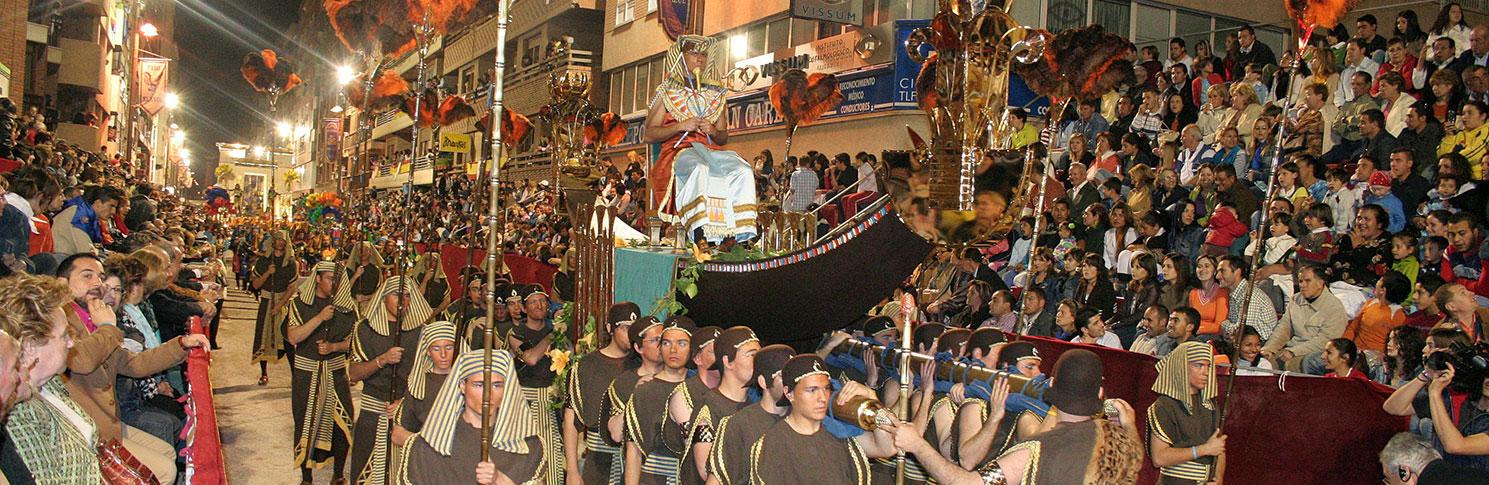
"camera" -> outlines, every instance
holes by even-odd
[[[1469,345],[1455,342],[1449,349],[1438,351],[1428,355],[1424,361],[1424,367],[1433,371],[1441,372],[1447,369],[1450,365],[1456,370],[1452,385],[1456,390],[1470,392],[1480,389],[1484,378],[1489,376],[1489,343],[1480,343]]]

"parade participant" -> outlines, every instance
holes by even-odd
[[[832,383],[821,358],[813,354],[804,354],[793,357],[782,367],[781,378],[785,388],[784,400],[776,402],[777,406],[790,406],[790,411],[762,435],[751,447],[749,464],[750,484],[829,483],[851,483],[863,485],[870,483],[869,459],[895,455],[891,432],[886,426],[852,439],[841,439],[828,432],[822,422],[827,419],[833,391]],[[838,393],[836,401],[840,404],[857,397],[870,397],[870,393],[863,388]],[[913,426],[903,424],[902,429],[910,430]]]
[[[483,352],[469,352],[461,356],[436,396],[426,424],[416,436],[402,466],[399,483],[407,485],[476,483],[481,484],[534,484],[543,481],[547,460],[530,407],[544,405],[523,399],[522,386],[518,381],[513,355],[504,349],[492,352],[490,367],[485,366]],[[488,388],[491,442],[487,461],[481,461],[482,423],[482,404],[487,398]],[[490,386],[485,385],[489,371]]]
[[[626,437],[625,432],[630,401],[638,384],[645,380],[649,380],[664,368],[661,346],[662,334],[665,328],[662,322],[651,316],[643,316],[631,324],[627,329],[627,336],[632,349],[638,358],[638,366],[621,373],[609,384],[601,414],[606,420],[607,443],[615,443],[622,448],[622,458],[624,458]],[[620,483],[623,478],[626,463],[621,460],[614,460],[604,483]]]
[[[376,299],[353,333],[350,350],[352,361],[348,369],[348,380],[363,382],[359,411],[353,431],[353,450],[351,464],[358,484],[383,484],[389,450],[390,414],[394,410],[412,368],[412,359],[404,359],[405,348],[416,348],[421,336],[421,325],[429,318],[432,311],[412,284],[406,284],[401,277],[392,277],[383,282]]]
[[[295,426],[294,464],[301,470],[302,484],[312,483],[312,469],[324,466],[328,460],[334,462],[333,483],[342,483],[351,438],[350,429],[353,413],[350,388],[346,373],[346,353],[349,348],[349,338],[357,322],[356,305],[350,294],[350,284],[341,281],[339,269],[334,262],[322,261],[312,268],[310,277],[302,280],[295,299],[290,306],[284,334],[293,348],[291,355],[291,395]]]
[[[621,450],[617,443],[607,439],[604,432],[605,418],[603,414],[607,388],[624,370],[632,349],[628,329],[639,319],[640,307],[633,302],[620,302],[610,306],[604,330],[610,342],[604,347],[580,357],[570,372],[567,384],[568,398],[563,413],[563,438],[566,476],[568,484],[611,483],[608,479],[612,464],[620,464]],[[584,451],[581,460],[580,445],[582,440]]]
[[[290,243],[288,232],[275,230],[265,242],[262,254],[254,263],[251,279],[252,286],[258,294],[258,308],[255,322],[256,328],[253,350],[253,360],[259,362],[260,374],[258,385],[263,386],[268,384],[267,363],[279,360],[285,351],[280,323],[288,306],[292,285],[298,275],[298,266],[293,252],[289,247]]]
[[[1220,433],[1218,405],[1214,402],[1218,388],[1213,363],[1213,351],[1210,345],[1197,342],[1184,342],[1155,366],[1158,376],[1152,388],[1159,396],[1147,411],[1150,445],[1154,465],[1160,468],[1160,484],[1200,484],[1218,481],[1224,476],[1226,436]]]
[[[521,291],[521,299],[524,309],[524,317],[514,324],[503,340],[517,359],[517,374],[526,400],[541,404],[533,409],[539,428],[538,434],[544,446],[543,453],[551,459],[544,465],[548,467],[545,474],[548,483],[557,485],[563,477],[564,458],[562,444],[557,442],[561,435],[556,412],[548,406],[554,391],[553,387],[557,374],[553,367],[554,357],[550,354],[554,329],[550,315],[550,305],[548,295],[539,285],[526,285]]]
[[[446,274],[440,253],[433,251],[422,254],[418,257],[410,273],[412,279],[417,282],[423,295],[429,304],[436,307],[444,304],[449,296],[449,280]]]
[[[1097,483],[1135,483],[1143,460],[1143,448],[1140,442],[1133,410],[1125,401],[1114,399],[1109,401],[1118,411],[1117,421],[1097,416],[1104,406],[1101,398],[1102,364],[1099,356],[1084,349],[1072,349],[1063,353],[1054,368],[1054,377],[1047,396],[1056,409],[1051,409],[1051,418],[1056,420],[1053,427],[1011,448],[1001,456],[974,471],[965,470],[942,456],[910,427],[899,426],[894,430],[896,446],[918,457],[939,483],[948,485],[979,484],[999,485]]]
[[[363,241],[351,252],[345,269],[349,276],[347,280],[351,285],[352,294],[361,307],[367,307],[369,302],[380,287],[384,270],[387,266],[382,255],[371,242]]]
[[[1010,415],[1005,412],[1008,390],[1006,382],[995,382],[991,387],[969,386],[968,394],[977,389],[987,390],[976,396],[968,396],[956,412],[956,425],[951,431],[948,456],[970,469],[982,463],[986,457],[995,457],[1016,441],[1016,430],[1023,431],[1015,426],[1028,423],[1028,432],[1038,428],[1039,420],[1037,415],[1025,412]],[[1011,344],[1001,344],[1001,334],[987,328],[973,333],[967,344],[970,362],[988,369],[998,369],[999,352]]]
[[[652,202],[647,206],[673,212],[681,220],[683,229],[691,240],[701,228],[703,237],[714,243],[730,237],[743,241],[755,237],[756,196],[753,167],[735,152],[721,149],[729,141],[726,90],[722,85],[718,69],[716,40],[706,36],[682,35],[669,49],[665,59],[667,78],[659,84],[649,105],[644,137],[648,143],[660,143],[662,151],[649,173],[665,176],[665,181],[652,181]]]
[[[437,321],[423,326],[417,351],[413,356],[413,364],[407,387],[407,396],[401,403],[395,414],[395,423],[392,432],[395,444],[405,448],[413,435],[422,429],[438,391],[449,374],[459,356],[469,351],[470,347],[458,343],[454,324],[447,321]]]
[[[753,443],[757,440],[787,412],[787,408],[779,403],[784,397],[786,392],[781,373],[787,361],[794,356],[794,352],[789,346],[775,344],[761,348],[755,355],[752,381],[761,391],[761,397],[757,405],[750,405],[729,416],[723,417],[717,424],[713,442],[709,448],[707,472],[709,484],[730,485],[749,483],[750,451]]]
[[[659,346],[663,365],[649,380],[637,384],[626,406],[625,423],[625,470],[624,481],[626,485],[675,483],[680,473],[680,454],[667,445],[676,443],[664,439],[667,432],[679,433],[680,429],[666,427],[669,420],[669,397],[678,385],[687,380],[687,370],[694,334],[701,334],[690,318],[674,316],[664,321]]]
[[[679,483],[700,485],[706,483],[708,478],[707,465],[708,457],[715,439],[720,420],[736,413],[750,404],[747,391],[753,384],[755,360],[761,347],[760,341],[749,327],[737,326],[720,332],[713,345],[716,358],[710,369],[720,373],[719,385],[703,395],[694,398],[691,415],[686,423],[688,431],[686,436]]]

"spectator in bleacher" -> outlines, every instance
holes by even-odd
[[[1236,34],[1237,45],[1234,51],[1227,53],[1226,64],[1232,66],[1233,73],[1232,78],[1239,77],[1239,72],[1244,66],[1254,63],[1265,65],[1276,65],[1277,57],[1270,48],[1257,40],[1255,30],[1249,25],[1243,25]]]
[[[1346,314],[1342,302],[1328,290],[1327,270],[1317,265],[1304,265],[1297,271],[1297,283],[1299,290],[1289,301],[1276,330],[1263,348],[1263,356],[1289,371],[1322,375],[1325,369],[1321,358],[1324,347],[1328,340],[1341,337],[1347,325]]]
[[[63,209],[55,219],[64,223],[52,226],[56,251],[65,255],[96,252],[96,246],[104,245],[103,221],[111,220],[117,207],[124,198],[122,191],[116,187],[106,186],[90,186],[79,196],[68,200]]]

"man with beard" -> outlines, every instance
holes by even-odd
[[[680,483],[699,485],[706,484],[708,455],[714,441],[719,420],[735,413],[749,405],[747,390],[751,386],[754,375],[755,359],[761,347],[759,339],[749,327],[737,326],[720,332],[713,345],[715,358],[710,370],[718,372],[720,376],[719,384],[701,396],[693,396],[692,414],[684,424],[684,429],[688,431],[684,436]]]
[[[260,373],[259,386],[268,385],[267,364],[278,359],[285,353],[283,335],[280,331],[285,309],[288,305],[292,285],[298,275],[298,265],[295,260],[294,252],[289,249],[290,242],[288,232],[275,231],[267,241],[262,254],[255,263],[252,271],[251,284],[259,293],[253,359],[259,363]]]
[[[123,335],[113,310],[105,298],[104,269],[97,257],[83,252],[66,258],[58,268],[58,278],[67,284],[73,298],[72,311],[66,312],[70,334],[77,337],[68,355],[67,364],[70,377],[66,382],[69,394],[96,424],[96,438],[103,442],[117,439],[164,483],[173,483],[176,477],[175,450],[172,445],[139,429],[121,422],[115,387],[120,376],[139,378],[152,376],[184,361],[187,349],[207,345],[206,337],[197,333],[174,338],[155,348],[136,353],[122,348]]]
[[[790,412],[763,434],[751,447],[749,471],[750,483],[765,484],[808,483],[845,483],[870,484],[869,458],[888,457],[896,452],[891,440],[892,427],[883,427],[854,439],[841,439],[830,433],[823,424],[832,400],[832,383],[822,359],[814,354],[804,354],[791,358],[784,366],[780,376],[786,386],[785,401],[776,402],[778,406],[790,405]],[[870,396],[865,388],[838,393],[837,402],[842,403],[852,398]],[[904,429],[910,430],[914,426],[904,425]]]
[[[353,450],[351,464],[358,484],[382,484],[384,479],[389,451],[390,418],[411,371],[412,361],[403,359],[405,349],[417,346],[421,336],[421,326],[432,312],[412,282],[405,284],[401,277],[392,277],[384,281],[366,316],[358,325],[352,336],[350,351],[352,361],[347,370],[349,381],[363,381],[360,410],[353,431]]]
[[[625,431],[630,402],[636,388],[640,382],[647,381],[663,369],[661,342],[664,324],[653,317],[643,316],[630,325],[626,333],[632,349],[639,358],[639,367],[620,373],[609,385],[601,414],[606,420],[607,443],[615,443],[625,449]],[[623,471],[630,464],[617,460],[612,462],[605,483],[620,483],[623,478]]]
[[[637,304],[629,302],[620,302],[611,306],[604,329],[610,338],[607,345],[580,358],[570,373],[567,385],[569,399],[563,413],[563,441],[567,482],[571,484],[606,483],[612,464],[620,461],[621,450],[617,443],[607,440],[603,431],[604,419],[603,411],[607,388],[614,379],[624,371],[626,362],[631,353],[629,329],[639,318],[641,312]],[[580,443],[582,439],[585,449],[581,464]]]
[[[761,348],[755,356],[752,381],[761,391],[761,397],[757,405],[748,406],[729,416],[723,417],[717,424],[713,442],[709,447],[707,471],[709,484],[730,485],[741,485],[749,483],[750,449],[755,442],[788,411],[787,407],[779,404],[786,392],[781,373],[786,363],[795,353],[789,346],[775,344]]]
[[[295,420],[294,463],[301,470],[302,485],[312,483],[312,469],[324,466],[328,460],[334,462],[333,483],[341,483],[345,469],[345,463],[350,446],[350,428],[353,407],[346,372],[346,353],[350,346],[348,339],[357,321],[355,312],[356,304],[350,293],[350,284],[340,283],[340,273],[335,263],[323,260],[312,268],[311,277],[304,279],[290,308],[284,334],[293,347],[291,358],[292,410]]]
[[[694,334],[700,332],[687,317],[672,316],[663,323],[659,345],[663,366],[645,382],[638,383],[626,406],[625,421],[625,470],[624,481],[625,485],[675,483],[680,471],[680,453],[669,448],[664,436],[669,430],[666,424],[669,419],[669,396],[686,378]],[[680,430],[672,427],[673,433]]]
[[[896,426],[894,432],[895,446],[918,457],[939,483],[951,485],[972,484],[995,485],[1097,483],[1135,483],[1144,453],[1136,427],[1136,417],[1129,404],[1119,399],[1108,400],[1118,412],[1117,421],[1096,417],[1104,408],[1101,397],[1102,363],[1097,355],[1087,350],[1076,349],[1065,351],[1055,365],[1052,384],[1046,395],[1055,408],[1051,410],[1050,418],[1055,420],[1053,427],[1011,448],[996,459],[970,472],[944,457],[911,426]]]

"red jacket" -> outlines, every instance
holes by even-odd
[[[1247,226],[1239,221],[1233,209],[1227,207],[1217,209],[1211,216],[1208,222],[1208,231],[1204,243],[1224,247],[1230,247],[1235,240],[1247,232]]]
[[[1473,254],[1465,255],[1459,255],[1455,248],[1449,247],[1441,263],[1441,274],[1446,282],[1461,284],[1475,295],[1489,297],[1489,259],[1479,258],[1475,249]],[[1473,266],[1476,260],[1479,276],[1475,279],[1470,279],[1459,276],[1452,271],[1456,261]]]

